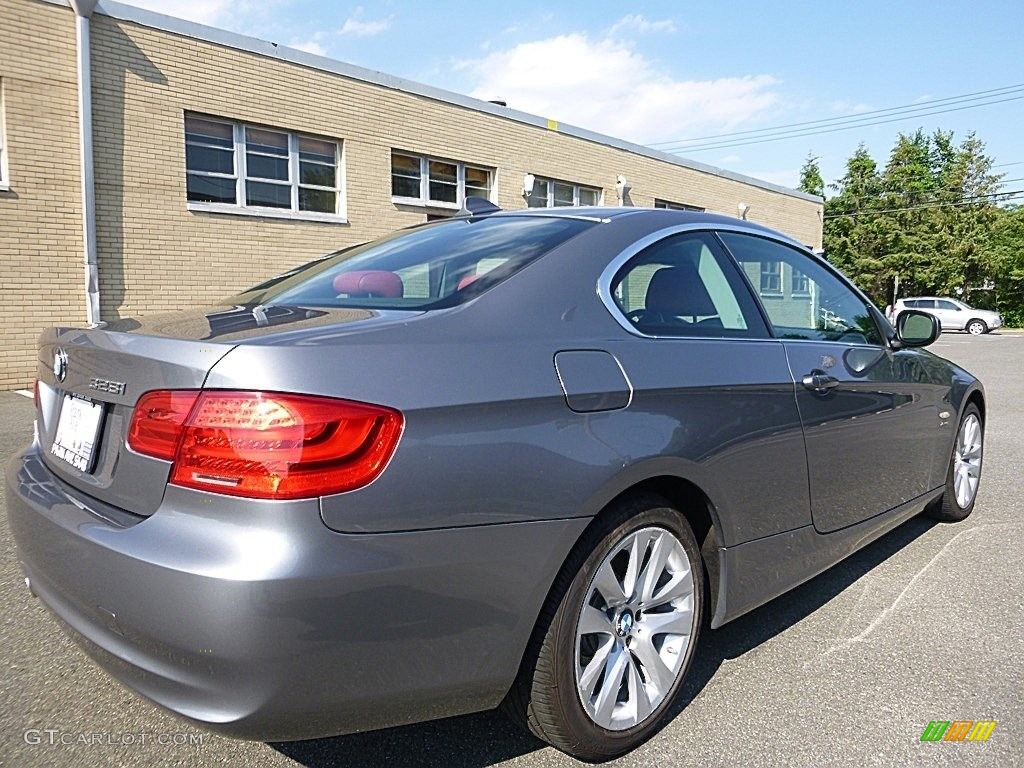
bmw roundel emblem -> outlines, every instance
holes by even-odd
[[[64,349],[58,347],[54,353],[53,368],[53,374],[58,382],[63,382],[66,376],[68,367],[68,356]]]

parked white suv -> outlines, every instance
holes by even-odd
[[[1002,326],[1002,318],[997,312],[973,308],[958,300],[946,297],[909,297],[897,300],[890,312],[890,318],[893,322],[902,310],[909,309],[920,310],[936,316],[940,322],[942,330],[963,330],[973,335],[981,335]]]

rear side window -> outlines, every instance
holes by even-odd
[[[767,330],[739,274],[710,234],[697,232],[668,237],[647,248],[624,265],[616,274],[611,283],[612,298],[623,315],[640,333],[653,336],[767,337]]]
[[[230,304],[258,304],[422,310],[456,305],[511,276],[535,260],[596,223],[580,219],[532,216],[502,216],[482,218],[450,220],[402,231],[311,264],[282,279],[269,282],[226,300]]]

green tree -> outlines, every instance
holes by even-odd
[[[800,180],[798,185],[798,189],[807,193],[824,197],[825,183],[820,171],[819,160],[820,158],[809,152],[807,157],[800,171]]]
[[[826,255],[863,287],[879,304],[886,304],[896,295],[934,294],[967,296],[971,289],[991,285],[997,274],[1014,274],[1001,266],[1010,250],[1005,240],[1014,241],[1016,230],[1011,224],[999,249],[992,246],[994,226],[1003,220],[996,202],[1000,176],[992,173],[993,161],[985,152],[985,146],[973,133],[957,144],[951,132],[937,131],[929,136],[920,130],[899,135],[881,172],[862,143],[848,160],[845,175],[831,187],[838,193],[825,203],[824,235]]]

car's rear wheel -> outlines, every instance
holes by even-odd
[[[577,546],[562,571],[535,632],[518,678],[507,702],[514,716],[538,737],[566,753],[583,760],[606,760],[625,753],[649,738],[661,726],[691,662],[702,622],[704,577],[697,542],[684,517],[661,498],[644,495],[618,504],[601,516]]]
[[[984,427],[978,408],[972,403],[967,406],[961,419],[954,445],[948,470],[945,490],[943,495],[929,510],[930,515],[936,519],[944,521],[959,521],[965,519],[973,511],[980,482],[983,454]]]
[[[966,328],[967,332],[973,335],[984,335],[988,330],[986,323],[979,319],[972,319],[967,323]]]

